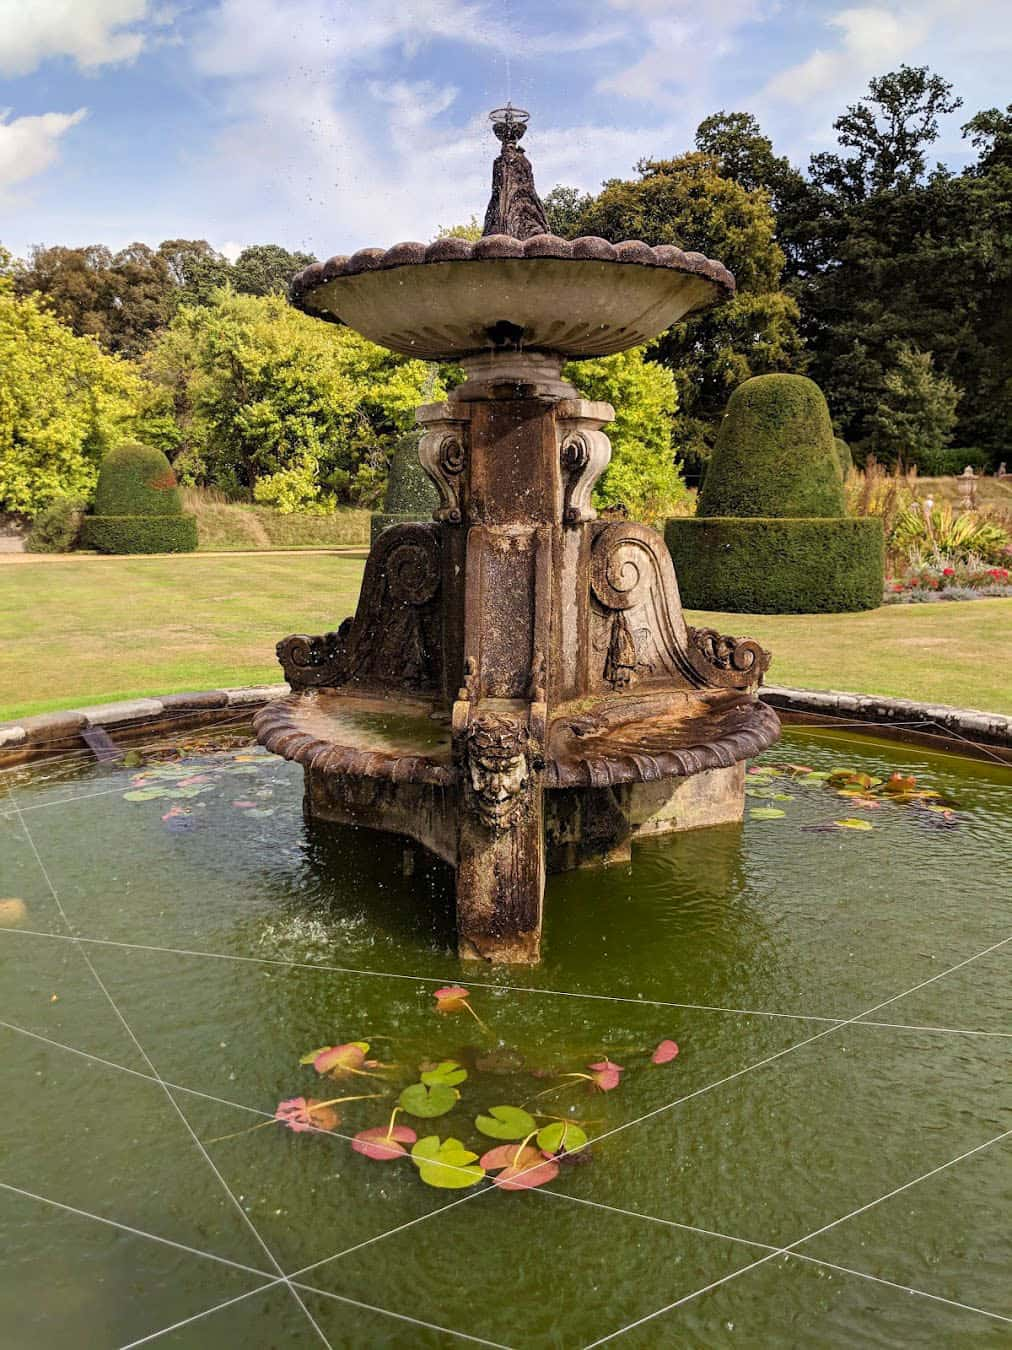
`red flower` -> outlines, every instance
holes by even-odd
[[[942,576],[951,576],[955,575],[955,569],[950,567],[943,569]]]

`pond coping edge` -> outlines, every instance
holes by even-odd
[[[832,690],[815,691],[768,684],[758,692],[761,699],[782,714],[784,722],[818,724],[858,729],[865,725],[893,739],[918,743],[943,740],[949,749],[1012,763],[1012,716],[907,699]],[[186,727],[220,722],[222,712],[229,709],[254,711],[291,691],[287,683],[186,692],[97,704],[0,722],[0,765],[62,750],[77,750],[84,745],[81,731],[98,727],[111,728],[128,740],[138,731],[182,729]]]

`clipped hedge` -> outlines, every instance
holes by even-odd
[[[845,514],[843,484],[829,411],[823,393],[813,381],[798,375],[772,374],[749,378],[730,396],[699,497],[696,515],[708,517],[839,517]]]
[[[419,461],[418,452],[421,431],[412,431],[398,438],[390,464],[388,482],[382,512],[373,513],[370,522],[370,542],[374,543],[381,531],[391,525],[432,520],[433,512],[440,500],[438,491]]]
[[[672,519],[666,522],[665,537],[676,570],[683,606],[693,609],[747,613],[819,613],[856,611],[876,608],[882,604],[884,577],[884,540],[879,517],[826,519],[818,518],[696,518]]]
[[[197,544],[197,526],[195,516],[188,514],[159,516],[91,516],[85,518],[82,531],[83,547],[114,554],[171,553],[196,550]]]
[[[845,478],[848,473],[853,466],[853,458],[849,445],[842,439],[836,436],[834,443],[842,474]]]
[[[197,525],[195,516],[184,512],[174,472],[162,450],[135,442],[129,442],[112,449],[102,461],[95,498],[95,514],[85,518],[81,539],[85,546],[109,553],[155,553],[193,551],[197,546]]]

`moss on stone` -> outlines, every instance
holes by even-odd
[[[698,517],[829,518],[845,515],[843,485],[828,408],[819,387],[803,376],[774,374],[750,378],[736,389],[729,400],[699,498]]]
[[[664,534],[676,570],[682,603],[689,609],[747,613],[827,613],[872,609],[881,605],[884,580],[884,544],[881,521],[878,517],[844,518],[699,518],[669,519]]]

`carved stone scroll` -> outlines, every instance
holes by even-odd
[[[419,460],[440,493],[441,502],[434,512],[434,519],[457,525],[462,518],[461,490],[467,461],[466,420],[439,415],[442,404],[419,410],[419,420],[427,427],[419,442]],[[423,420],[422,414],[434,413]]]
[[[610,461],[611,447],[608,437],[600,428],[605,423],[612,420],[614,415],[610,405],[575,399],[561,402],[557,423],[560,437],[560,463],[563,487],[562,522],[566,527],[573,527],[596,519],[597,514],[591,503],[591,494],[598,479]]]
[[[352,620],[346,619],[338,630],[319,636],[292,634],[276,644],[276,653],[287,681],[293,690],[320,687],[334,687],[343,683],[347,676],[347,636]]]
[[[733,689],[743,689],[760,685],[771,661],[771,654],[755,640],[722,635],[713,629],[688,627],[689,655],[693,664],[708,684]]]

